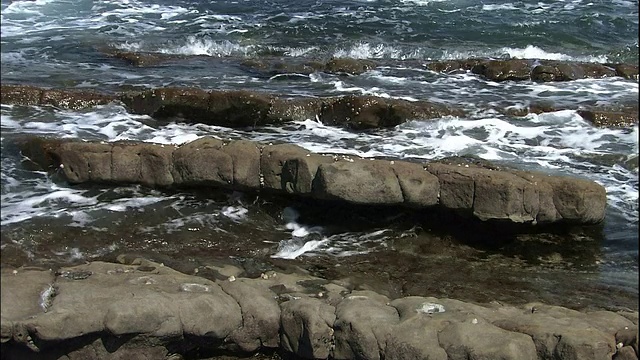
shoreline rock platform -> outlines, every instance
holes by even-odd
[[[214,279],[179,272],[164,265],[141,258],[119,256],[118,263],[94,262],[55,270],[30,268],[2,269],[0,279],[2,288],[0,326],[3,358],[12,359],[190,359],[213,358],[218,354],[245,356],[257,353],[277,353],[292,359],[561,359],[637,359],[638,343],[638,311],[580,311],[537,303],[514,306],[497,303],[477,304],[450,299],[412,296],[392,299],[369,290],[349,290],[339,282],[313,277],[303,270],[283,272],[268,271],[255,278],[242,278],[238,269],[229,266],[211,267]]]
[[[601,185],[589,180],[502,168],[483,161],[470,161],[460,158],[422,163],[389,159],[367,159],[346,155],[313,153],[294,144],[264,144],[245,140],[225,141],[211,137],[204,137],[180,146],[135,142],[91,142],[32,137],[18,141],[22,153],[44,169],[57,171],[70,183],[136,184],[162,188],[179,187],[184,188],[209,187],[262,192],[358,205],[383,206],[396,206],[413,209],[439,207],[474,219],[529,225],[560,223],[585,224],[597,224],[603,222],[606,206],[606,191]]]
[[[132,114],[147,115],[157,119],[181,119],[188,122],[236,128],[249,128],[259,126],[284,124],[288,122],[316,119],[326,125],[343,127],[354,131],[393,127],[411,120],[425,120],[453,116],[461,117],[467,115],[466,110],[424,100],[412,101],[371,96],[346,95],[334,97],[290,98],[255,91],[241,90],[229,91],[171,87],[116,93],[102,93],[91,90],[46,89],[33,86],[1,84],[0,103],[29,106],[36,105],[51,106],[64,109],[78,110],[119,101]],[[595,126],[616,128],[633,126],[638,123],[638,103],[625,106],[597,106],[571,109]],[[522,116],[562,110],[551,105],[534,103],[525,108],[506,108],[492,109],[510,116]]]

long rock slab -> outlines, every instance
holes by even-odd
[[[404,66],[425,67],[431,70],[441,72],[454,72],[458,70],[469,70],[486,78],[493,81],[520,80],[531,80],[541,82],[569,81],[587,78],[598,78],[618,76],[627,79],[638,80],[638,66],[633,64],[619,63],[607,63],[603,64],[587,62],[535,59],[501,59],[471,58],[467,59],[431,61],[411,60],[395,60],[339,58],[333,57],[327,60],[307,58],[267,57],[258,57],[249,59],[226,57],[237,61],[243,67],[270,77],[279,75],[294,74],[307,75],[316,72],[323,72],[331,74],[337,74],[358,75],[381,66]],[[149,52],[130,52],[114,49],[103,49],[102,51],[109,56],[123,60],[128,63],[139,67],[154,66],[167,61],[186,60],[191,58],[206,59],[219,62],[220,58],[198,55],[173,55]]]
[[[152,187],[214,187],[243,190],[263,191],[352,204],[398,206],[420,209],[437,206],[484,220],[504,220],[509,222],[530,224],[564,222],[587,224],[599,223],[605,218],[606,192],[601,185],[588,180],[507,169],[500,169],[489,164],[460,161],[422,163],[394,160],[367,159],[354,156],[312,153],[294,144],[265,144],[249,141],[225,141],[209,137],[204,137],[180,146],[135,142],[90,142],[41,138],[29,138],[18,144],[24,154],[44,168],[60,171],[68,182],[75,184],[94,182],[117,184],[140,184]]]
[[[162,88],[113,94],[104,94],[83,90],[64,90],[46,89],[24,85],[5,85],[0,88],[0,102],[4,104],[31,105],[46,105],[67,109],[78,110],[117,101],[124,105],[130,113],[152,116],[159,119],[181,118],[188,122],[230,127],[251,127],[282,124],[287,122],[317,119],[325,124],[357,130],[392,127],[411,120],[437,119],[446,116],[462,117],[466,115],[464,110],[426,101],[411,101],[370,96],[347,95],[340,97],[306,98],[288,98],[252,91],[220,91],[195,88]],[[638,123],[637,103],[629,106],[610,108],[601,106],[586,108],[575,108],[584,119],[599,127],[629,127]],[[509,116],[524,116],[530,113],[550,112],[566,109],[543,105],[534,105],[527,108],[503,108],[493,109]]]
[[[245,356],[249,353],[278,351],[305,359],[557,359],[561,360],[637,359],[638,337],[638,312],[580,311],[538,303],[513,306],[495,303],[480,305],[452,299],[414,296],[392,299],[368,290],[350,290],[337,283],[300,272],[279,273],[270,271],[257,278],[222,277],[214,281],[176,271],[164,265],[141,258],[127,259],[118,257],[119,263],[93,262],[55,271],[23,268],[1,270],[0,277],[2,288],[0,325],[3,358],[45,359],[49,358],[84,359],[164,358],[181,359],[189,354],[213,354],[216,350]]]

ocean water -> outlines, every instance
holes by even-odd
[[[307,97],[361,94],[412,100],[422,99],[469,109],[471,116],[412,121],[391,129],[359,133],[323,125],[313,118],[276,128],[234,129],[154,119],[129,113],[115,103],[81,111],[6,105],[1,106],[1,246],[3,266],[70,264],[97,259],[111,259],[121,253],[132,252],[169,256],[178,261],[212,258],[259,259],[265,263],[287,261],[341,277],[340,267],[358,262],[368,266],[348,269],[363,272],[389,265],[387,280],[411,279],[439,265],[439,282],[432,283],[435,293],[486,300],[511,291],[510,301],[570,298],[573,304],[605,306],[609,289],[631,303],[638,298],[638,126],[621,129],[594,128],[571,109],[517,118],[501,114],[490,108],[523,107],[540,100],[557,106],[638,104],[638,81],[613,78],[554,83],[516,82],[493,83],[470,73],[440,74],[421,65],[436,60],[478,57],[571,60],[602,63],[619,62],[638,64],[638,1],[539,0],[513,1],[495,0],[223,1],[60,0],[2,1],[0,19],[2,83],[117,92],[125,89],[167,86],[190,86],[208,89],[249,89],[292,97]],[[462,280],[442,270],[460,263],[440,260],[461,254],[446,250],[449,237],[392,218],[380,223],[333,222],[300,215],[313,212],[298,202],[233,192],[169,192],[138,187],[68,186],[54,175],[36,168],[12,145],[15,139],[28,134],[110,141],[137,140],[167,144],[182,144],[202,136],[294,143],[313,151],[429,160],[458,155],[472,155],[518,168],[586,178],[602,184],[608,192],[607,216],[601,231],[588,245],[569,243],[545,252],[525,246],[515,253],[498,249],[490,254],[472,244],[464,259],[479,274]],[[388,60],[388,64],[354,77],[319,73],[294,77],[266,77],[238,66],[242,60],[263,57],[326,59],[333,57]],[[200,57],[139,68],[104,54],[106,48]],[[499,284],[486,279],[503,276],[495,263],[502,264],[519,279]],[[406,257],[417,258],[421,266],[406,268]],[[448,287],[478,289],[472,293],[441,290]],[[404,295],[416,286],[405,286]]]

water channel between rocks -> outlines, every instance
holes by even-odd
[[[303,271],[328,280],[337,280],[353,289],[370,289],[394,298],[412,295],[442,297],[484,303],[495,301],[511,304],[539,301],[575,308],[634,309],[637,301],[637,287],[633,286],[635,273],[608,269],[602,254],[603,227],[598,225],[584,228],[565,227],[527,233],[506,224],[485,224],[434,211],[413,211],[399,208],[357,207],[219,190],[164,193],[135,187],[114,189],[84,186],[77,188],[99,197],[102,202],[111,202],[110,210],[98,209],[89,215],[96,218],[89,226],[68,226],[73,216],[61,214],[59,219],[37,219],[29,222],[2,226],[2,267],[32,266],[52,268],[96,260],[115,261],[119,254],[137,255],[170,266],[186,273],[219,279],[220,275],[207,270],[208,265],[222,266],[228,264],[244,269],[243,276],[256,277],[269,270],[280,272]],[[122,199],[135,203],[133,193],[156,194],[161,201],[141,208],[130,208]]]

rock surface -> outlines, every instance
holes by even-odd
[[[252,91],[221,91],[192,88],[162,88],[113,94],[101,94],[90,91],[70,90],[51,90],[21,85],[2,85],[0,92],[0,101],[5,104],[30,105],[48,105],[60,108],[78,110],[119,100],[132,113],[151,116],[160,119],[180,118],[185,121],[230,127],[250,127],[279,124],[310,119],[318,119],[325,124],[356,130],[392,127],[411,120],[425,120],[453,116],[462,117],[466,116],[465,110],[423,100],[413,101],[367,96],[348,95],[339,97],[305,98],[288,98]],[[628,127],[638,123],[638,108],[635,104],[619,108],[594,107],[586,108],[572,108],[596,127]],[[500,67],[487,70],[478,68],[490,64],[477,61],[469,62],[454,60],[444,63],[435,63],[434,67],[443,71],[459,66],[465,69],[474,69],[483,73],[494,72],[496,79],[521,77],[520,71],[509,68],[511,63],[501,63]],[[496,110],[510,116],[524,116],[528,114],[565,110],[548,104],[533,104],[526,108],[500,108]],[[520,61],[521,66],[529,66]]]
[[[371,291],[350,291],[332,282],[310,276],[303,272],[283,273],[270,272],[255,278],[227,278],[214,281],[176,271],[166,266],[140,258],[121,259],[121,263],[92,262],[55,271],[29,268],[3,269],[0,275],[2,290],[1,307],[2,357],[33,359],[62,358],[66,359],[185,358],[202,358],[197,355],[229,350],[239,355],[276,350],[304,359],[579,359],[637,359],[638,314],[603,311],[579,311],[536,303],[516,307],[500,304],[479,305],[451,299],[413,296],[392,300]],[[304,284],[323,283],[321,292]]]
[[[354,156],[313,154],[294,144],[267,145],[249,141],[224,141],[207,136],[181,146],[123,142],[106,143],[36,138],[29,138],[19,144],[24,154],[46,169],[60,169],[68,182],[75,184],[93,182],[120,184],[137,183],[153,187],[182,186],[208,186],[235,189],[262,190],[280,194],[293,194],[322,200],[337,201],[353,204],[395,206],[422,208],[436,205],[484,220],[504,220],[509,222],[529,224],[563,222],[594,224],[603,221],[607,194],[602,186],[592,181],[507,169],[500,169],[483,162],[434,162],[423,164],[402,161],[365,159]]]

